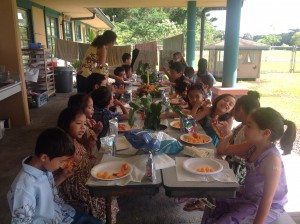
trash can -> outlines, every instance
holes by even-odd
[[[55,80],[55,84],[56,92],[59,93],[67,93],[72,92],[73,88],[73,69],[69,67],[54,67]]]

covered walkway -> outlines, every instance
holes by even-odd
[[[27,156],[33,153],[35,145],[35,141],[39,133],[46,128],[55,126],[57,118],[60,112],[67,104],[68,99],[71,94],[60,94],[58,93],[55,98],[50,98],[49,102],[41,108],[30,110],[31,118],[31,125],[22,128],[6,129],[5,136],[0,142],[0,167],[1,173],[0,177],[1,181],[0,200],[3,204],[0,208],[0,223],[9,223],[11,217],[7,202],[6,195],[11,183],[21,168],[21,161]],[[160,223],[169,224],[187,223],[194,224],[199,224],[203,213],[198,211],[190,212],[184,212],[182,208],[184,204],[179,205],[174,202],[174,198],[167,198],[162,187],[160,193],[151,198],[146,196],[140,197],[118,197],[120,211],[117,217],[118,223],[124,224],[128,223],[133,224],[156,224]],[[299,171],[300,169],[299,156],[293,153],[290,155],[283,157],[284,164],[286,168],[286,174],[288,181],[288,185],[289,191],[288,196],[289,202],[286,207],[286,210],[295,221],[300,224],[300,190],[299,192],[300,178]]]

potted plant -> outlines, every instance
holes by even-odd
[[[155,72],[151,72],[151,68],[149,63],[143,63],[140,59],[137,70],[136,71],[137,75],[140,75],[141,77],[142,82],[147,84],[148,85],[152,84],[150,83],[155,83],[157,79]]]
[[[137,98],[135,102],[136,103],[132,102],[129,103],[132,108],[129,112],[129,116],[128,123],[131,127],[134,125],[134,116],[137,111],[140,111],[144,113],[145,117],[144,124],[144,128],[146,129],[159,130],[160,128],[160,115],[162,111],[162,108],[163,102],[159,102],[157,103],[153,102],[152,97],[149,93],[146,97]]]
[[[179,115],[180,118],[187,118],[187,115],[183,113],[181,108],[177,105],[172,105],[167,101],[161,101],[157,103],[153,102],[153,100],[151,94],[147,94],[146,96],[137,98],[135,102],[130,102],[129,104],[131,107],[129,114],[128,124],[132,127],[134,124],[134,117],[136,112],[139,111],[144,114],[144,128],[146,129],[159,130],[163,129],[160,123],[161,119],[160,116],[162,112],[162,106],[165,105],[167,109],[171,109],[174,112]]]

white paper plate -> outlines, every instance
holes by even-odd
[[[170,126],[176,129],[180,129],[180,121],[179,120],[175,120],[175,121],[170,122]],[[177,123],[179,123],[179,127],[174,125]]]
[[[131,145],[124,136],[118,136],[116,140],[116,151],[120,151],[123,150],[128,149]]]
[[[184,148],[182,152],[184,154],[192,157],[199,158],[205,158],[210,157],[211,153],[210,154],[209,149],[196,147],[194,146],[184,146]]]
[[[167,87],[159,87],[158,90],[165,91],[170,91],[170,87],[166,86]]]
[[[194,174],[201,175],[209,175],[218,173],[222,171],[223,169],[223,168],[222,164],[221,164],[215,160],[206,158],[190,158],[192,159],[187,159],[183,164],[183,168],[187,171]],[[195,171],[200,168],[204,168],[207,167],[214,169],[214,171],[210,172],[201,172]]]
[[[202,137],[201,138],[209,139],[207,140],[209,141],[205,142],[197,143],[189,142],[185,140],[185,136],[189,136],[193,138],[192,134],[184,134],[180,136],[180,140],[181,140],[186,143],[196,145],[203,145],[211,142],[212,140],[210,136],[202,134],[198,134]]]
[[[124,125],[125,127],[124,131],[123,128],[121,131],[118,127],[118,132],[125,132],[130,130],[137,129],[137,126],[135,125],[132,126],[134,127],[130,127],[128,123],[119,123],[119,125]]]
[[[117,173],[121,171],[122,165],[128,162],[122,161],[109,161],[111,162],[107,162],[99,164],[93,167],[91,171],[91,175],[95,178],[101,180],[110,181],[124,178],[131,174],[131,173],[133,169],[132,165],[128,163],[128,170],[127,174],[121,177],[116,177],[112,179],[106,179],[98,177],[97,178],[97,173],[100,172],[102,173],[106,171],[110,175],[114,174],[112,173]]]
[[[132,82],[132,85],[135,86],[140,86],[142,84],[139,82]]]

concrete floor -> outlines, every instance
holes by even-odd
[[[56,120],[61,110],[66,107],[68,98],[72,94],[58,94],[50,98],[49,102],[40,109],[30,109],[31,121],[31,125],[26,127],[9,129],[6,129],[4,138],[0,142],[0,177],[1,181],[0,190],[0,223],[10,223],[11,217],[7,202],[6,195],[10,185],[21,168],[21,162],[23,158],[33,153],[36,138],[41,131],[48,127],[56,126]],[[187,213],[182,211],[182,205],[178,205],[174,204],[174,199],[165,197],[162,189],[159,195],[152,198],[119,198],[120,212],[118,216],[118,223],[147,223],[141,220],[149,220],[146,216],[158,214],[149,212],[149,210],[155,209],[163,216],[155,220],[165,220],[164,223],[198,223],[203,213],[199,212],[193,212]],[[300,177],[299,173],[300,167],[300,157],[295,154],[283,157],[288,182],[289,192],[288,194],[289,202],[286,207],[286,210],[295,221],[300,224],[300,193],[299,189],[300,181]],[[136,207],[134,200],[138,202],[145,201],[146,210]],[[164,213],[159,211],[159,204],[164,206]]]

